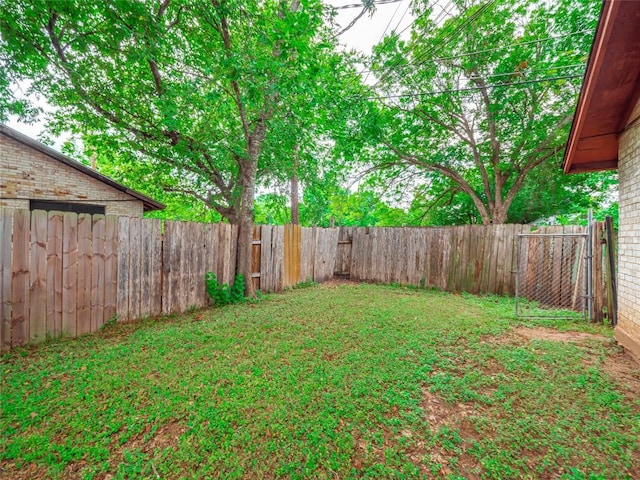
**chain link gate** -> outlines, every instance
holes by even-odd
[[[590,286],[591,274],[590,270],[591,262],[591,227],[586,232],[574,233],[551,233],[539,234],[533,233],[519,234],[517,239],[515,281],[515,305],[517,317],[574,318],[589,318],[591,306]]]

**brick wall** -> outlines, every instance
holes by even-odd
[[[141,201],[52,158],[0,133],[0,206],[28,208],[30,199],[85,203],[106,206],[106,214],[142,217],[143,205]]]
[[[618,325],[616,329],[616,338],[640,360],[640,177],[640,101],[634,111],[626,130],[621,136],[619,142],[619,207],[620,218],[618,248],[618,260],[619,264],[618,277],[619,291],[618,300],[619,304]]]

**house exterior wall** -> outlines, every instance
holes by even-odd
[[[85,203],[104,206],[106,214],[136,217],[141,217],[143,213],[143,203],[138,199],[114,188],[7,136],[0,134],[0,207],[29,208],[29,200],[48,200],[75,203]]]
[[[619,181],[619,208],[618,265],[618,302],[619,306],[618,317],[618,324],[615,330],[615,335],[618,341],[640,360],[640,101],[632,114],[625,130],[619,140],[619,159],[618,163]]]

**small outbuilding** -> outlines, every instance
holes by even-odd
[[[144,212],[165,209],[164,205],[115,181],[39,142],[5,125],[0,125],[0,207],[9,207],[31,209],[69,211],[78,213],[105,214],[134,217],[141,217]]]
[[[565,173],[593,171],[618,168],[619,178],[618,292],[618,322],[614,332],[618,341],[640,360],[640,1],[604,0],[602,9],[574,119],[563,164]]]

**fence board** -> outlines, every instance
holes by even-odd
[[[162,313],[166,315],[172,313],[171,290],[172,273],[171,269],[172,265],[171,260],[175,249],[173,237],[174,222],[170,221],[166,221],[164,225],[163,245],[162,256],[163,254],[162,269]]]
[[[182,247],[181,226],[181,222],[171,222],[171,229],[166,229],[165,236],[171,248],[171,252],[167,260],[170,265],[169,290],[171,308],[169,313],[175,313],[180,312],[182,308],[181,303],[183,285],[182,281],[182,266],[184,251]]]
[[[82,335],[91,332],[91,286],[92,276],[91,272],[92,268],[92,236],[91,227],[92,229],[91,215],[87,214],[78,214],[78,260],[77,303],[77,318],[76,335]]]
[[[141,262],[141,223],[142,219],[138,218],[131,218],[129,224],[129,273],[128,271],[129,293],[128,297],[129,299],[128,310],[129,320],[132,320],[141,318]]]
[[[129,309],[129,303],[130,279],[129,275],[130,253],[130,218],[126,217],[118,217],[117,237],[118,235],[117,250],[117,317],[119,322],[125,322],[130,320]]]
[[[286,287],[292,286],[298,283],[300,275],[301,265],[301,243],[300,241],[301,229],[300,225],[285,224],[283,233],[284,237],[284,273],[283,286]]]
[[[162,311],[162,291],[163,285],[162,256],[162,222],[158,219],[150,219],[146,221],[151,222],[150,259],[149,257],[150,271],[150,295],[149,314],[152,316],[160,315]]]
[[[105,301],[105,223],[105,219],[104,215],[94,215],[92,221],[92,253],[91,284],[91,331],[96,331],[100,329],[104,323]]]
[[[27,304],[25,311],[25,315],[28,310],[29,320],[29,336],[28,341],[35,342],[43,340],[46,336],[46,300],[47,296],[46,287],[46,256],[47,234],[47,213],[41,210],[31,211],[30,238],[30,258],[29,271],[30,279],[29,295],[26,300]]]
[[[62,292],[62,313],[61,334],[65,336],[76,336],[77,300],[78,253],[78,214],[70,212],[65,212],[63,218],[63,267],[62,278],[63,285]]]
[[[114,318],[117,314],[118,282],[117,284],[118,274],[118,224],[117,217],[111,215],[105,216],[105,242],[104,246],[105,264],[105,295],[104,299],[105,309],[103,317],[105,322]]]
[[[220,234],[219,232],[220,224],[208,225],[207,233],[209,241],[209,245],[207,247],[207,257],[206,255],[207,271],[213,272],[219,280],[219,272],[218,268],[220,248],[219,247],[219,240]]]
[[[315,255],[315,249],[314,232],[313,228],[302,228],[301,235],[301,262],[300,281],[304,282],[313,280],[314,276],[313,265],[314,267],[313,258]]]
[[[11,346],[11,276],[12,254],[13,250],[12,245],[13,214],[14,209],[0,208],[0,247],[0,351],[9,350]]]
[[[253,284],[254,291],[258,291],[261,290],[260,274],[261,250],[261,227],[257,225],[254,225],[252,234],[251,269],[252,276],[250,280]]]
[[[604,313],[603,309],[606,304],[604,285],[602,254],[603,246],[601,241],[604,227],[604,222],[594,222],[593,227],[592,276],[593,296],[593,312],[592,321],[601,322],[604,320]]]
[[[146,219],[140,221],[139,226],[140,264],[139,281],[140,294],[139,292],[139,318],[146,318],[151,315],[152,267],[152,233],[153,225],[151,221]]]
[[[230,270],[231,254],[231,225],[227,224],[221,224],[219,232],[220,236],[219,241],[219,268],[218,266],[219,273],[218,278],[220,285],[231,282]]]
[[[281,291],[284,287],[284,226],[274,226],[272,232],[272,254],[270,267],[272,271],[271,283],[272,285],[272,291],[276,292]]]
[[[47,300],[47,310],[46,315],[47,331],[51,337],[57,338],[61,335],[62,329],[62,310],[63,240],[63,213],[58,211],[49,211],[47,217],[47,264],[46,268]]]
[[[22,345],[29,341],[30,336],[29,327],[29,282],[30,278],[29,269],[30,239],[30,211],[22,209],[16,209],[14,213],[13,238],[12,287],[11,295],[12,313],[11,327],[12,333],[12,346]]]

